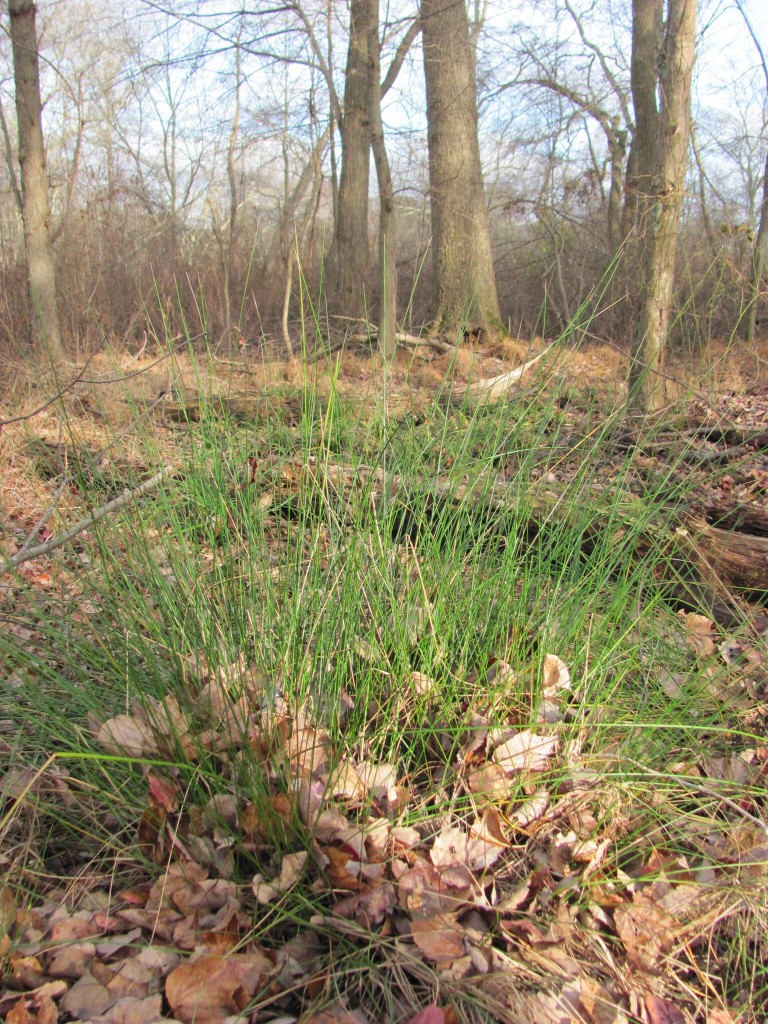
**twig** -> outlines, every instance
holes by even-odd
[[[0,419],[0,429],[8,425],[28,420],[42,412],[56,402],[79,383],[84,382],[84,374],[88,367],[95,357],[98,351],[98,348],[88,359],[78,374],[55,394],[33,410],[27,413],[5,419]]]
[[[0,577],[23,563],[49,553],[68,542],[107,515],[119,510],[159,485],[165,478],[173,473],[173,466],[167,465],[162,470],[133,489],[125,489],[120,495],[104,505],[94,510],[87,516],[62,533],[35,547],[23,549],[0,566]]]
[[[29,551],[32,541],[48,520],[55,510],[62,495],[67,487],[72,481],[72,477],[67,475],[60,483],[52,500],[48,508],[35,524],[17,553],[14,558],[20,560],[20,557]]]
[[[763,820],[752,814],[735,801],[718,792],[714,788],[690,778],[657,771],[631,758],[626,758],[627,761],[651,776],[671,780],[682,787],[693,791],[697,791],[709,796],[730,808],[733,812],[760,828],[764,834],[768,835],[768,826]]]

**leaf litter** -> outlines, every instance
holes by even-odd
[[[649,829],[654,804],[673,797],[670,787],[632,801],[619,774],[592,763],[586,747],[560,728],[576,696],[570,672],[559,656],[543,658],[540,681],[542,714],[526,729],[516,719],[492,725],[480,708],[457,707],[454,732],[460,739],[437,813],[426,810],[424,791],[393,764],[342,755],[308,709],[269,694],[243,659],[219,673],[188,668],[191,703],[185,709],[172,697],[135,704],[132,711],[91,723],[95,743],[109,755],[132,758],[143,771],[147,803],[136,828],[135,847],[147,864],[130,887],[113,889],[113,878],[91,885],[85,895],[26,907],[6,884],[1,890],[2,949],[7,971],[0,1010],[12,1024],[81,1020],[105,1024],[151,1024],[163,1020],[210,1024],[234,1021],[453,1021],[462,997],[470,997],[477,1019],[519,1021],[747,1021],[723,1003],[707,953],[713,934],[751,926],[756,949],[764,944],[759,915],[748,926],[748,908],[764,901],[768,879],[768,834],[759,817],[768,773],[768,746],[739,751],[731,761],[670,764],[667,776],[712,797],[717,815],[678,820],[683,839]],[[422,1010],[374,1011],[354,984],[333,998],[340,936],[348,957],[365,950],[385,973],[396,965],[397,986],[422,1004]],[[193,805],[173,761],[181,752],[193,765],[211,757],[225,785],[202,806]],[[683,635],[695,658],[732,670],[717,649],[712,622],[687,615]],[[67,799],[67,783],[50,771],[2,784],[21,812],[36,790]],[[265,791],[248,801],[236,783],[237,761],[245,752],[257,762]],[[730,774],[751,782],[754,804],[730,806],[713,788]],[[423,701],[436,691],[430,678],[419,673],[415,684]],[[241,876],[248,857],[259,866],[247,884]],[[512,676],[512,666],[496,661],[495,675]],[[634,855],[628,860],[619,853],[628,838]]]

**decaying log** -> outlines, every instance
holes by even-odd
[[[513,370],[492,378],[485,378],[463,385],[459,385],[451,388],[447,395],[447,401],[451,404],[460,404],[467,401],[473,401],[494,402],[506,395],[512,385],[519,381],[525,372],[537,363],[558,343],[559,339],[548,345],[534,357]]]
[[[198,422],[204,415],[226,416],[235,421],[263,419],[279,420],[293,427],[301,422],[304,412],[304,396],[299,392],[288,394],[275,393],[255,395],[251,394],[191,396],[181,401],[166,400],[157,407],[159,414],[174,422]],[[338,393],[335,398],[348,416],[360,422],[368,422],[376,411],[377,405],[370,397]],[[390,396],[387,402],[387,414],[395,417],[418,411],[413,396]],[[312,400],[320,414],[324,414],[328,406],[330,396],[317,394]]]
[[[191,396],[180,401],[166,399],[158,407],[158,412],[164,417],[175,422],[198,422],[204,415],[227,416],[234,420],[249,420],[271,416],[278,414],[288,423],[300,422],[302,411],[302,401],[300,396],[292,395],[269,396],[265,395],[240,394],[230,395]]]
[[[658,553],[654,571],[671,599],[706,612],[727,627],[745,619],[740,597],[762,600],[768,595],[768,514],[762,517],[765,535],[710,525],[700,512],[663,512],[648,531],[637,531],[637,521],[648,516],[640,498],[625,490],[619,495],[613,485],[582,485],[577,495],[573,483],[548,483],[535,484],[524,496],[530,529],[535,532],[583,514],[577,509],[592,508],[591,524],[582,534],[585,549],[608,529],[619,547],[622,538],[637,532],[629,558],[649,558]],[[385,499],[390,509],[400,508],[406,515],[415,507],[431,506],[436,521],[462,505],[475,510],[485,529],[504,533],[506,523],[517,514],[521,499],[518,485],[495,473],[480,474],[471,484],[438,483],[427,489],[396,474],[387,474],[379,467],[352,467],[342,464],[309,464],[297,466],[291,487],[301,479],[335,505],[349,510],[362,499],[376,509]],[[283,501],[287,496],[277,484],[275,498]],[[758,518],[755,510],[750,522],[754,530]]]

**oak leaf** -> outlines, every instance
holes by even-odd
[[[185,1024],[223,1024],[225,1018],[242,1012],[265,981],[272,969],[272,964],[263,954],[254,952],[249,954],[236,954],[225,957],[217,955],[207,955],[178,966],[166,979],[165,994],[174,1016]]]

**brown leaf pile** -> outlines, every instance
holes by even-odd
[[[0,1008],[9,1024],[50,1024],[68,1019],[110,1024],[151,1024],[163,1020],[210,1024],[240,1019],[364,1024],[383,1019],[434,1024],[459,1020],[450,1002],[467,992],[500,1021],[666,1022],[747,1020],[725,1007],[707,953],[715,930],[738,929],[746,906],[764,897],[768,876],[768,836],[757,807],[721,809],[721,819],[687,827],[685,852],[662,833],[643,832],[661,792],[630,803],[619,770],[620,752],[599,770],[586,754],[588,729],[562,731],[563,709],[571,694],[571,676],[559,657],[544,658],[539,719],[528,727],[493,724],[477,710],[458,709],[454,763],[425,788],[390,764],[341,756],[324,728],[282,698],[267,700],[262,682],[244,662],[220,672],[188,670],[192,699],[188,709],[169,697],[92,726],[98,743],[109,753],[142,759],[183,755],[194,765],[202,754],[218,759],[223,786],[202,805],[191,802],[177,772],[146,772],[147,804],[137,827],[136,844],[158,871],[128,888],[92,885],[77,907],[70,897],[30,909],[6,886],[0,890],[0,948],[8,967]],[[394,1018],[366,1004],[359,985],[338,983],[345,964],[336,960],[341,935],[347,953],[358,946],[392,979]],[[768,779],[768,746],[740,752],[741,764],[757,789]],[[707,625],[690,620],[690,643],[700,657],[715,656]],[[258,796],[236,783],[246,753],[263,780]],[[695,791],[707,768],[680,764],[668,770]],[[427,700],[436,685],[421,675],[418,692]],[[734,881],[744,896],[734,904]],[[493,671],[513,673],[498,661]],[[452,996],[432,1001],[435,990]],[[406,992],[424,1005],[418,1012]]]

